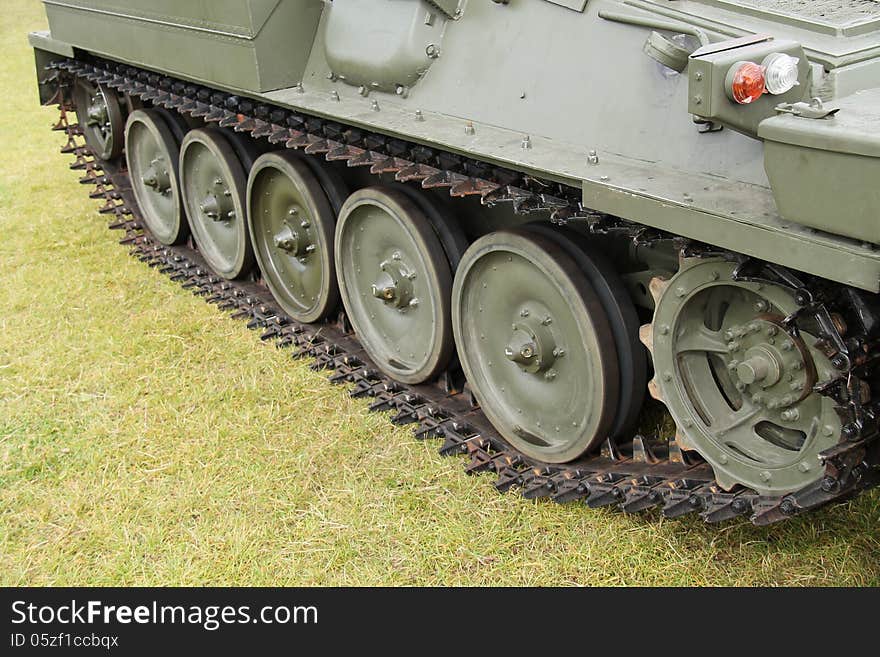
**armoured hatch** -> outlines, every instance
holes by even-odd
[[[364,94],[374,90],[403,94],[424,75],[434,60],[440,56],[443,35],[447,21],[455,17],[454,3],[439,3],[415,0],[364,3],[360,0],[336,0],[327,5],[323,27],[324,53],[334,78],[361,88]]]

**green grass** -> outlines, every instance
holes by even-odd
[[[696,518],[668,522],[656,514],[629,516],[496,494],[489,477],[465,476],[462,459],[438,457],[436,442],[418,443],[407,428],[396,428],[301,363],[261,343],[255,334],[133,259],[116,242],[58,150],[60,136],[47,130],[56,111],[38,108],[27,31],[44,26],[41,5],[35,0],[7,0],[0,15],[0,85],[5,99],[0,117],[0,544],[0,585],[168,585],[627,584],[880,584],[880,497],[875,493],[779,526],[758,529],[744,522],[708,527]]]

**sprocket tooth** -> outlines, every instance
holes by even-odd
[[[648,350],[653,355],[653,325],[649,323],[641,326],[639,330],[639,338],[642,343]]]
[[[658,384],[655,377],[648,381],[648,390],[651,397],[658,401],[663,402],[663,398]]]
[[[670,280],[658,276],[651,279],[649,283],[649,290],[655,302],[658,302],[668,287],[670,282]]]

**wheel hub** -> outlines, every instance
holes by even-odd
[[[771,410],[786,408],[808,396],[815,382],[815,372],[809,352],[801,339],[788,335],[782,326],[782,317],[763,316],[745,325],[734,325],[725,331],[724,338],[729,340],[724,358],[727,367],[733,376],[735,387],[755,404]]]
[[[147,169],[144,170],[141,179],[145,186],[160,194],[165,195],[171,190],[171,180],[168,168],[160,158],[155,158],[150,163]]]
[[[299,259],[303,262],[308,254],[315,252],[316,247],[311,241],[308,234],[310,223],[305,219],[296,224],[296,219],[300,211],[295,207],[291,207],[287,213],[287,218],[280,230],[274,236],[273,241],[276,248],[290,256]]]
[[[88,121],[88,125],[95,126],[105,127],[109,120],[109,112],[102,95],[98,94],[92,98],[92,102],[87,110]]]
[[[401,261],[401,256],[399,252],[395,252],[391,259],[382,261],[379,266],[381,272],[376,281],[371,286],[371,295],[388,306],[391,306],[403,311],[409,308],[415,309],[420,302],[414,295],[412,281],[417,277],[414,270]]]
[[[199,204],[199,210],[206,217],[216,222],[227,222],[233,220],[236,215],[233,202],[231,204],[231,191],[226,185],[222,178],[218,178],[213,181],[213,186],[207,190],[205,195]]]
[[[556,340],[550,328],[552,321],[550,314],[544,314],[542,319],[535,318],[527,307],[523,307],[515,321],[511,325],[511,334],[504,349],[505,357],[519,366],[522,371],[534,374],[544,373],[544,378],[549,381],[555,378],[555,372],[551,367],[562,350],[556,346]]]

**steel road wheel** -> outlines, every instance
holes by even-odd
[[[454,348],[451,327],[450,300],[452,273],[444,250],[430,221],[415,202],[398,190],[372,187],[354,192],[344,204],[337,223],[335,246],[340,293],[349,318],[365,349],[378,367],[395,379],[407,383],[420,383],[437,375],[449,364]]]
[[[816,384],[830,380],[833,369],[815,337],[802,330],[797,337],[786,332],[782,320],[799,308],[790,290],[773,284],[733,280],[734,263],[719,260],[688,261],[669,282],[655,280],[650,287],[658,298],[653,323],[643,328],[643,338],[653,352],[656,374],[651,386],[652,394],[667,406],[678,427],[676,439],[683,449],[696,450],[714,469],[718,483],[727,490],[740,483],[768,496],[796,491],[820,479],[823,473],[818,454],[838,442],[841,428],[834,401],[813,391]]]
[[[248,181],[247,201],[250,232],[256,257],[266,283],[279,305],[294,319],[308,323],[317,321],[328,315],[338,304],[339,296],[334,257],[334,236],[336,215],[324,190],[308,165],[295,152],[266,153],[256,161]]]
[[[252,268],[254,260],[246,219],[246,203],[247,181],[244,169],[230,142],[217,128],[191,130],[182,141],[180,156],[180,174],[182,195],[189,224],[200,252],[210,267],[223,278],[232,279],[246,276]]]
[[[486,416],[505,439],[526,455],[543,462],[567,462],[600,445],[612,429],[618,407],[619,377],[614,339],[604,308],[577,262],[550,239],[522,228],[491,233],[474,242],[464,254],[455,278],[453,290],[453,327],[459,358],[468,381]]]
[[[133,191],[146,226],[156,239],[166,245],[181,244],[188,236],[189,232],[180,192],[178,171],[179,151],[178,141],[162,113],[157,110],[137,110],[130,115],[126,123],[125,136],[126,159]]]
[[[76,85],[74,93],[77,118],[87,144],[99,160],[112,160],[122,153],[125,137],[124,133],[125,123],[118,97],[114,92],[99,85],[95,85],[80,79]]]
[[[639,338],[640,323],[636,309],[624,284],[611,263],[601,251],[599,246],[581,234],[569,229],[544,223],[529,223],[525,227],[552,240],[578,263],[600,300],[608,318],[617,350],[620,379],[619,406],[614,424],[610,434],[614,437],[625,436],[635,427],[644,402],[647,385],[647,356],[645,348]]]

